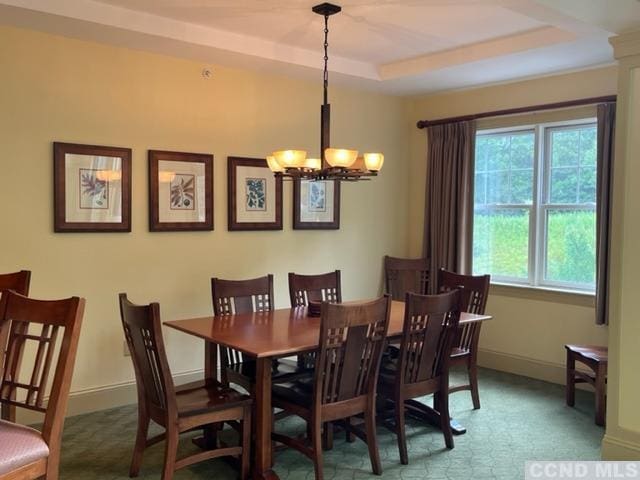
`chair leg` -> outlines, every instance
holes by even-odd
[[[176,458],[177,456],[178,440],[179,434],[177,430],[173,425],[172,427],[167,428],[163,471],[162,476],[162,480],[172,480],[175,469]]]
[[[468,369],[469,380],[471,391],[472,400],[474,409],[480,409],[480,405],[478,383],[478,378],[477,365],[471,364]]]
[[[375,418],[375,409],[372,405],[365,413],[366,442],[368,447],[373,473],[380,476],[382,473],[382,469],[377,440],[377,434]]]
[[[240,475],[241,480],[246,480],[249,478],[250,462],[250,457],[251,453],[250,448],[251,443],[252,415],[252,407],[245,407],[242,422],[242,439],[241,476]]]
[[[355,436],[347,427],[346,432],[346,441],[349,443],[353,443],[355,440]],[[350,416],[345,421],[348,427],[352,425],[352,419]]]
[[[605,426],[606,408],[606,389],[605,385],[606,369],[603,364],[599,364],[596,373],[595,386],[596,412],[595,417],[595,423],[600,426]]]
[[[440,415],[441,429],[443,432],[445,440],[445,444],[448,449],[453,449],[454,447],[453,435],[451,427],[451,421],[449,412],[448,397],[449,399],[448,389],[444,389],[434,395],[438,398],[437,403],[440,409],[438,411]]]
[[[312,428],[311,426],[312,434],[312,440],[313,458],[315,474],[315,480],[323,480],[323,461],[322,456],[323,446],[322,423],[313,421]]]
[[[566,371],[566,404],[569,406],[575,406],[575,373],[574,375],[575,367],[575,359],[572,353],[567,350]]]
[[[406,438],[405,421],[404,400],[400,399],[396,404],[395,411],[395,419],[397,434],[397,439],[398,445],[401,464],[406,465],[408,464],[408,456]]]
[[[327,421],[324,425],[324,431],[323,436],[324,434],[323,442],[325,451],[326,450],[332,450],[333,448],[333,424]]]
[[[148,430],[150,421],[148,417],[145,413],[139,412],[138,419],[138,426],[133,454],[130,469],[129,476],[133,478],[138,476],[147,440]]]

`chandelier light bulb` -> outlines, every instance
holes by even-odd
[[[302,168],[304,164],[306,157],[307,152],[303,150],[282,150],[280,151],[273,152],[273,156],[274,156],[278,164],[283,168]]]
[[[266,157],[266,159],[267,163],[271,171],[275,173],[282,172],[286,170],[281,166],[273,155],[270,155]]]
[[[355,162],[357,158],[358,154],[357,150],[342,149],[332,148],[327,148],[325,151],[325,157],[329,165],[333,167],[344,168],[348,168],[352,166]]]
[[[384,161],[384,155],[380,153],[364,153],[364,160],[367,170],[372,171],[378,171],[382,168]]]

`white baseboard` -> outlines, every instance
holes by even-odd
[[[602,443],[602,460],[621,461],[640,460],[640,443],[637,443],[614,437],[609,434],[605,434]]]
[[[80,390],[70,393],[67,411],[67,417],[103,410],[125,405],[132,404],[137,402],[137,394],[135,381],[131,381],[118,384],[95,388]],[[36,412],[29,411],[24,409],[18,409],[17,416],[17,422],[24,424],[33,424],[42,422],[43,415]],[[204,374],[203,370],[195,370],[174,375],[174,383],[178,385],[198,380],[203,378]]]
[[[527,357],[484,349],[479,349],[478,356],[478,365],[487,368],[495,370],[502,371],[561,385],[566,385],[566,368],[564,364],[560,364],[534,359]],[[585,384],[577,384],[575,388],[593,391],[591,387]]]

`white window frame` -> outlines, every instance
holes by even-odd
[[[548,212],[556,210],[586,211],[596,211],[596,204],[556,204],[550,203],[551,158],[550,151],[551,145],[550,136],[553,131],[593,125],[597,123],[597,118],[581,118],[581,119],[478,130],[475,136],[529,132],[534,133],[533,187],[531,204],[485,204],[484,208],[488,210],[523,209],[529,209],[528,272],[528,279],[515,277],[492,275],[492,283],[522,286],[534,288],[564,290],[585,293],[594,293],[595,285],[579,283],[545,280],[546,272],[547,222]],[[474,217],[475,215],[475,200],[474,202]]]

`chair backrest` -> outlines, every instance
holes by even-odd
[[[385,270],[385,280],[386,292],[391,295],[393,300],[404,301],[407,292],[419,294],[427,294],[429,283],[429,263],[427,258],[418,258],[414,259],[385,256],[384,262]]]
[[[246,280],[225,280],[216,278],[212,278],[211,283],[213,307],[215,316],[247,313],[273,310],[273,275],[270,274],[263,277]]]
[[[390,296],[386,295],[379,299],[367,302],[343,304],[323,303],[321,309],[320,339],[314,374],[315,400],[316,407],[349,400],[364,395],[375,395],[375,391],[380,362],[389,324],[391,301]]]
[[[485,311],[489,291],[490,281],[490,275],[485,275],[475,276],[459,274],[442,269],[438,270],[438,282],[439,292],[445,292],[453,290],[460,287],[462,288],[462,310],[466,312],[482,315]]]
[[[143,406],[152,417],[160,415],[170,415],[176,411],[174,386],[167,359],[162,335],[159,304],[153,303],[146,305],[136,305],[130,302],[125,293],[120,293],[119,300],[121,319],[128,347],[130,351],[135,373],[139,405]]]
[[[60,439],[64,422],[85,303],[84,299],[76,297],[54,301],[35,300],[11,291],[5,291],[0,300],[0,402],[3,406],[18,407],[45,413],[42,431],[43,438],[49,446],[50,455],[56,455],[59,450]],[[21,372],[21,366],[27,355],[34,359],[28,363],[31,369]],[[53,375],[48,401],[45,407],[44,400],[51,377]],[[55,346],[61,337],[61,342],[58,351]],[[3,418],[7,411],[3,409]]]
[[[490,275],[473,276],[469,275],[463,275],[440,269],[438,272],[438,287],[440,292],[446,292],[456,288],[462,287],[462,310],[466,312],[483,315],[485,311],[490,285]],[[475,355],[480,335],[481,322],[474,322],[462,326],[458,331],[456,338],[453,345],[461,350],[470,351]]]
[[[400,349],[397,381],[402,385],[423,382],[438,378],[447,371],[451,352],[460,317],[462,293],[459,289],[447,293],[436,295],[419,295],[408,292],[405,299],[405,314],[402,339]]]
[[[341,286],[341,277],[340,270],[334,270],[336,271],[317,275],[302,275],[294,273],[289,273],[289,288],[291,307],[307,306],[310,301],[320,302],[325,301],[336,303],[342,303]]]
[[[273,274],[268,274],[267,276],[245,280],[226,280],[215,278],[211,279],[212,298],[214,315],[221,316],[273,310]],[[243,356],[241,352],[227,347],[220,347],[221,361],[222,366],[243,362]]]
[[[15,273],[0,274],[0,292],[7,290],[12,290],[17,293],[28,297],[29,291],[31,271],[23,270]]]

